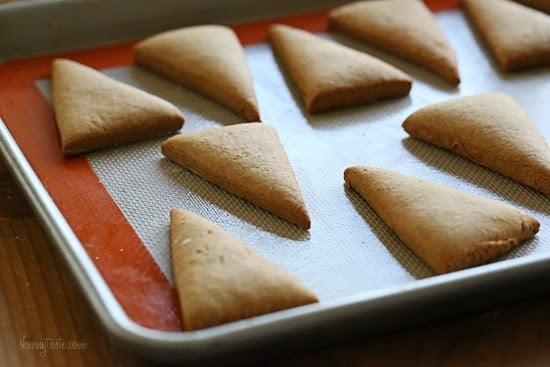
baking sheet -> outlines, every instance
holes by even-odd
[[[404,246],[357,194],[344,189],[343,172],[346,167],[354,165],[380,166],[509,203],[534,215],[541,223],[540,234],[499,259],[546,253],[550,248],[550,202],[542,194],[447,152],[408,138],[400,125],[407,115],[423,106],[454,97],[492,91],[507,93],[522,105],[547,139],[550,135],[550,112],[546,104],[550,95],[550,69],[546,68],[506,75],[500,74],[474,35],[461,11],[455,10],[435,14],[457,53],[462,80],[459,88],[452,88],[428,72],[338,35],[322,35],[380,57],[410,74],[416,80],[408,97],[312,116],[304,111],[294,88],[279,65],[267,43],[248,46],[245,51],[253,76],[263,121],[276,128],[293,166],[312,219],[312,230],[304,231],[212,185],[163,157],[160,151],[161,138],[103,150],[87,155],[90,163],[96,173],[167,277],[171,280],[168,231],[168,212],[175,207],[191,210],[215,222],[300,278],[319,296],[321,302],[409,283],[433,275],[432,271]],[[181,132],[186,132],[241,122],[237,116],[211,101],[136,66],[127,66],[103,71],[108,75],[166,99],[180,108],[187,119]],[[37,84],[44,96],[49,99],[49,81],[41,80]]]

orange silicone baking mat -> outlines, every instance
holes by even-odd
[[[184,111],[186,122],[182,131],[240,122],[238,118],[205,99],[133,66],[132,43],[62,54],[8,62],[0,66],[0,114],[32,166],[129,317],[142,326],[162,330],[183,330],[177,299],[171,283],[167,253],[155,252],[157,248],[167,248],[167,209],[170,205],[190,208],[221,224],[251,245],[264,241],[259,250],[297,275],[319,294],[322,300],[407,282],[433,275],[428,268],[414,257],[353,193],[346,193],[342,185],[342,169],[348,163],[381,165],[407,173],[426,176],[465,190],[506,201],[529,211],[542,221],[544,227],[536,238],[508,256],[522,256],[546,250],[541,238],[549,238],[545,230],[549,211],[548,200],[538,193],[449,154],[406,138],[399,125],[407,114],[430,102],[483,91],[492,87],[518,98],[545,134],[543,101],[519,96],[528,90],[548,95],[548,73],[543,70],[503,76],[496,70],[483,46],[468,29],[467,21],[457,8],[458,1],[427,1],[433,11],[444,11],[435,15],[457,49],[463,81],[458,89],[448,87],[415,67],[392,58],[385,58],[413,75],[415,83],[410,97],[312,117],[303,111],[290,83],[276,64],[265,41],[268,27],[275,22],[288,24],[314,32],[326,32],[328,11],[322,11],[284,18],[233,26],[246,51],[255,81],[262,113],[279,131],[312,212],[312,230],[305,233],[219,190],[160,157],[158,151],[159,139],[106,150],[67,160],[61,156],[53,112],[47,100],[47,81],[52,60],[57,57],[66,57],[104,71],[108,75],[152,92],[174,103]],[[372,240],[352,236],[345,238],[330,235],[338,231],[347,232],[355,229],[372,232]],[[315,157],[317,151],[339,158],[338,162]],[[335,179],[328,183],[319,179],[332,170]],[[142,176],[131,170],[140,164],[148,172]],[[384,145],[385,140],[398,143],[396,150]],[[361,247],[377,241],[382,242],[361,252]],[[346,212],[326,210],[332,206],[344,208]],[[392,156],[390,161],[377,160],[375,156]],[[483,83],[485,73],[491,73],[491,82]],[[156,190],[153,186],[155,180],[163,181]],[[359,46],[336,36],[336,40]],[[363,147],[356,150],[346,149],[354,145]],[[343,262],[328,261],[339,256]],[[339,198],[345,206],[337,206]],[[341,191],[333,196],[330,190]],[[274,93],[285,96],[279,100]],[[375,53],[383,59],[385,53]],[[301,121],[293,125],[284,122]]]

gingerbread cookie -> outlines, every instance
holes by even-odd
[[[439,273],[446,273],[482,264],[510,250],[522,241],[535,235],[539,229],[539,222],[528,214],[509,205],[441,185],[380,168],[368,167],[349,167],[344,174],[346,185],[355,190],[411,250]]]
[[[317,297],[296,278],[286,271],[234,237],[219,226],[193,213],[179,209],[173,209],[170,214],[170,238],[173,273],[183,315],[185,330],[195,330],[307,304],[318,302]]]
[[[460,78],[455,53],[431,12],[422,1],[414,0],[379,0],[375,1],[361,1],[343,5],[331,11],[329,18],[329,24],[331,28],[350,35],[370,44],[422,66],[434,72],[453,85],[459,84]]]
[[[166,140],[162,145],[162,151],[167,157],[194,172],[205,179],[230,192],[304,229],[310,228],[310,219],[291,165],[274,128],[262,123],[246,123],[235,125],[180,134]]]
[[[322,112],[330,109],[346,107],[362,104],[383,98],[403,96],[409,93],[412,82],[411,78],[396,68],[380,60],[366,54],[321,38],[302,30],[283,25],[274,25],[270,31],[270,41],[278,56],[296,85],[307,110],[312,113]]]
[[[550,17],[541,12],[508,0],[464,0],[464,7],[474,24],[496,58],[500,67],[504,71],[508,71],[544,65],[550,65]]]
[[[542,192],[546,195],[550,195],[550,149],[545,139],[520,106],[509,96],[497,93],[487,93],[478,95],[457,98],[424,107],[410,115],[403,124],[403,128],[411,137],[451,151],[468,159]]]
[[[260,121],[259,110],[251,74],[249,70],[241,44],[235,34],[230,28],[219,25],[201,25],[164,32],[143,40],[134,47],[134,54],[137,63],[203,95],[208,97],[241,116],[248,121]]]
[[[182,127],[184,118],[178,109],[168,102],[138,89],[112,79],[93,69],[73,61],[58,58],[52,64],[52,92],[55,115],[61,139],[62,150],[65,155],[73,155],[101,148],[130,142],[174,132]]]

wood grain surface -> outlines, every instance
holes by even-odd
[[[118,350],[112,344],[85,300],[55,248],[46,237],[40,225],[5,166],[0,161],[0,366],[147,366],[154,365]],[[261,365],[283,366],[550,366],[550,293],[445,321],[420,326],[410,329],[373,336],[362,340],[276,360],[266,361]],[[53,347],[47,350],[40,348],[41,343],[50,341]]]

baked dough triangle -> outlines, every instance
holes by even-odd
[[[507,71],[550,64],[550,17],[541,12],[508,0],[464,0],[463,4],[472,21],[496,58],[501,69]]]
[[[377,0],[375,1],[362,1],[344,5],[332,10],[329,17],[329,24],[331,28],[341,31],[384,50],[416,63],[434,72],[453,85],[457,85],[460,81],[459,73],[455,54],[447,39],[428,8],[420,0]]]
[[[171,220],[170,229],[172,265],[176,289],[178,293],[183,315],[185,330],[195,330],[307,304],[318,302],[316,296],[296,278],[289,273],[234,237],[219,226],[193,213],[179,209],[173,209],[170,214]]]
[[[262,123],[246,123],[176,135],[166,140],[162,145],[162,151],[167,157],[194,172],[203,178],[279,217],[289,221],[304,229],[310,229],[310,218],[308,213],[292,168],[284,149],[274,128]]]
[[[318,37],[308,32],[283,25],[274,25],[270,31],[270,41],[278,56],[296,85],[308,111],[312,113],[321,112],[326,110],[363,104],[381,98],[403,96],[409,93],[412,82],[411,78],[396,68],[378,59],[366,54]]]
[[[168,102],[138,89],[112,79],[93,69],[73,61],[62,59],[56,59],[52,65],[52,96],[56,119],[61,139],[62,150],[65,155],[73,155],[101,148],[139,140],[165,134],[176,131],[182,127],[184,120],[183,116],[177,108]]]
[[[378,215],[397,235],[408,247],[428,264],[438,273],[445,273],[470,267],[484,263],[506,252],[539,231],[539,222],[528,214],[509,205],[437,184],[383,169],[370,167],[353,167],[346,169],[344,175],[346,185],[356,190]]]
[[[457,98],[427,106],[416,111],[405,120],[403,127],[411,137],[446,149],[540,191],[546,195],[550,195],[550,149],[545,139],[520,106],[509,96],[497,93],[488,93],[477,95]]]
[[[252,79],[242,47],[236,35],[230,28],[219,25],[201,25],[164,32],[143,40],[134,47],[134,54],[137,63],[203,95],[208,97],[241,116],[248,121],[260,121],[259,111]]]

